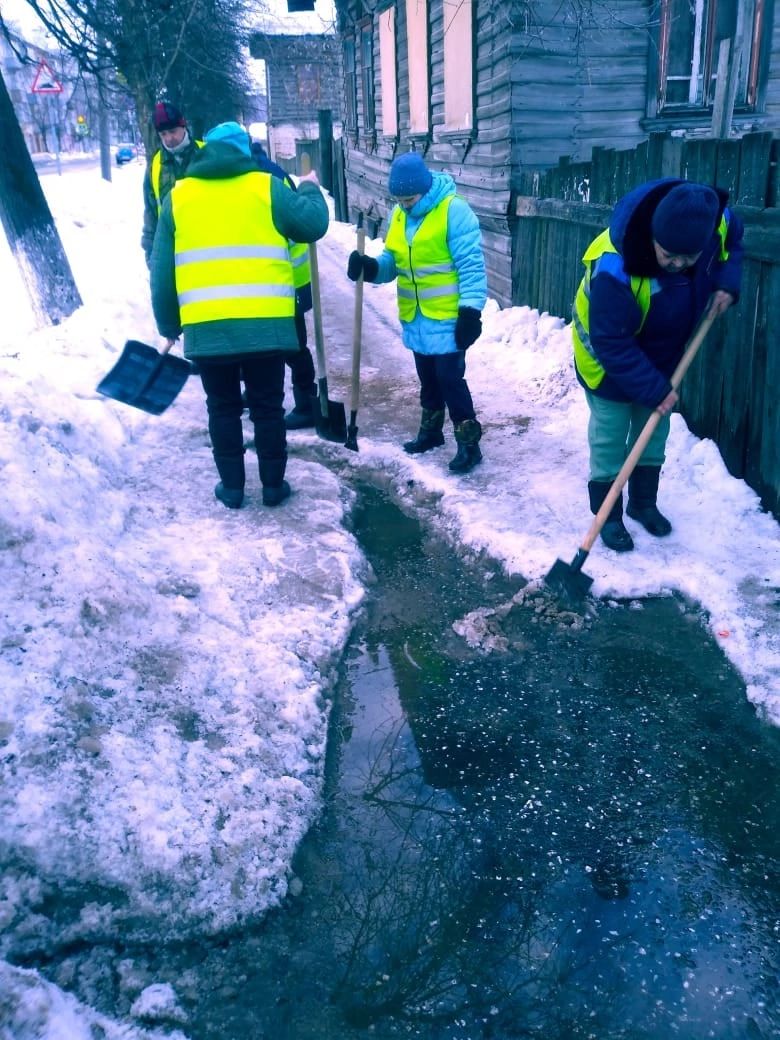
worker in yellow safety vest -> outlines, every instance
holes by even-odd
[[[251,154],[249,134],[235,122],[226,122],[210,130],[191,163],[187,176],[176,183],[163,204],[151,260],[152,305],[160,334],[172,345],[183,331],[185,357],[197,363],[206,396],[212,451],[220,480],[215,489],[216,498],[230,509],[243,505],[245,483],[242,380],[250,419],[254,425],[263,505],[277,506],[291,494],[285,477],[287,454],[283,404],[285,359],[300,349],[295,323],[297,295],[289,242],[310,243],[324,236],[328,226],[328,209],[314,171],[300,179],[297,192],[258,168]]]
[[[397,298],[404,345],[412,351],[420,385],[421,423],[416,437],[403,445],[406,453],[421,454],[444,444],[443,430],[446,406],[454,429],[458,452],[448,465],[451,473],[466,474],[483,459],[479,444],[482,431],[465,377],[467,349],[478,340],[482,330],[481,313],[487,299],[487,282],[479,221],[467,201],[458,195],[451,175],[430,171],[418,153],[408,151],[395,159],[390,168],[388,189],[396,204],[391,214],[383,253],[377,258],[353,251],[348,259],[347,276],[355,281],[362,275],[366,282],[381,283],[397,279]]]
[[[150,262],[154,239],[162,203],[176,182],[186,174],[190,161],[197,150],[204,143],[192,138],[184,116],[170,101],[157,101],[153,114],[153,121],[161,146],[154,154],[146,170],[143,185],[144,211],[142,238],[141,243],[148,266]]]
[[[572,333],[577,376],[584,389],[589,409],[590,478],[588,486],[591,511],[597,514],[626,458],[653,411],[660,413],[660,420],[628,482],[627,514],[655,538],[669,535],[673,526],[657,507],[660,474],[670,427],[670,416],[679,398],[670,380],[697,323],[705,313],[722,314],[738,299],[741,274],[743,226],[727,205],[726,191],[672,177],[641,184],[617,203],[609,227],[592,242],[582,258],[586,271],[574,300]],[[621,495],[600,532],[603,542],[616,552],[633,550],[633,538],[624,524]]]

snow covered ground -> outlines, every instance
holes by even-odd
[[[11,950],[47,951],[64,942],[122,935],[140,939],[220,932],[279,903],[288,889],[292,853],[319,811],[330,684],[370,576],[347,521],[352,494],[345,477],[382,471],[412,507],[425,500],[426,515],[454,544],[489,553],[509,571],[539,581],[557,557],[570,560],[588,527],[586,407],[573,375],[568,331],[561,319],[522,308],[486,310],[484,336],[469,352],[468,378],[484,429],[484,463],[464,479],[448,474],[454,444],[413,459],[399,445],[418,425],[417,387],[411,358],[399,341],[393,286],[366,287],[358,454],[324,442],[308,431],[290,436],[292,499],[278,510],[263,509],[250,453],[246,506],[229,512],[213,498],[214,475],[200,381],[191,379],[172,408],[158,418],[102,398],[94,389],[130,337],[157,344],[140,245],[142,166],[130,163],[105,184],[96,169],[42,177],[85,305],[60,327],[35,331],[7,246],[0,242],[0,273],[5,303],[0,345],[0,456],[4,493],[0,502],[0,575],[3,609],[0,668],[0,1037],[27,1040],[89,1037],[99,1024],[108,1038],[156,1038],[154,1023],[177,1027],[176,995],[129,980],[136,1024],[112,1024],[38,976],[2,963]],[[586,565],[596,596],[630,598],[677,590],[703,605],[713,634],[745,679],[746,695],[772,723],[780,722],[780,530],[745,484],[729,476],[714,445],[694,438],[675,415],[659,503],[675,524],[671,538],[659,541],[634,528],[637,551],[619,557],[597,544]],[[332,397],[348,402],[353,290],[343,271],[355,229],[334,223],[319,248]],[[44,912],[51,895],[89,891],[91,896],[66,932]]]

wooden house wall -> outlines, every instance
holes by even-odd
[[[410,136],[409,81],[405,3],[401,0],[395,7],[399,136],[385,139],[381,132],[381,109],[382,89],[378,29],[374,33],[374,74],[377,135],[344,134],[345,158],[350,212],[353,220],[359,211],[369,214],[369,228],[374,220],[381,220],[380,235],[386,230],[386,221],[392,206],[387,190],[388,169],[394,157],[415,146],[431,169],[451,174],[461,195],[469,202],[480,220],[491,295],[504,304],[511,303],[510,148],[508,129],[511,105],[509,36],[496,34],[494,4],[475,0],[475,135],[444,133],[444,0],[432,0],[430,7],[430,50],[431,131],[427,140]],[[342,17],[342,30],[357,21],[356,3],[337,4]],[[358,65],[358,127],[364,125]]]
[[[345,135],[345,161],[350,212],[353,220],[359,211],[369,214],[368,226],[385,226],[390,207],[386,184],[391,159],[412,147],[419,149],[432,169],[450,173],[480,219],[491,293],[503,306],[512,302],[512,245],[516,218],[512,201],[521,189],[526,171],[552,166],[564,154],[574,161],[590,160],[594,147],[629,149],[646,140],[654,127],[647,117],[653,47],[657,45],[651,23],[657,9],[654,0],[614,0],[610,4],[580,5],[584,20],[592,16],[595,22],[578,26],[572,18],[578,6],[559,0],[534,0],[526,21],[511,20],[523,7],[498,0],[475,0],[475,114],[473,138],[444,133],[443,0],[430,0],[430,51],[431,133],[428,138],[410,137],[409,79],[405,1],[394,0],[395,14],[399,135],[386,139],[381,132],[382,90],[378,27],[374,17],[374,75],[377,133],[364,135],[359,38],[356,45],[359,135]],[[766,0],[771,29],[770,64],[763,124],[777,133],[780,122],[780,1]],[[364,17],[368,5],[354,0],[336,0],[341,32],[351,33]],[[522,257],[514,257],[515,271]]]
[[[776,132],[780,129],[780,3],[775,0],[773,26],[770,49],[770,71],[767,83],[765,102],[766,114],[768,118],[768,127]],[[772,11],[772,3],[768,9]]]
[[[592,146],[628,147],[639,142],[646,135],[639,123],[646,113],[647,68],[649,38],[646,23],[648,5],[634,0],[615,0],[614,4],[594,6],[595,26],[579,30],[568,6],[556,0],[541,0],[534,6],[535,16],[522,30],[516,28],[512,42],[512,161],[516,178],[523,169],[553,164],[564,154],[576,159],[589,158]]]
[[[649,65],[657,45],[649,27],[651,12],[649,4],[632,0],[614,0],[609,4],[594,8],[596,25],[583,33],[579,71],[580,94],[572,154],[578,160],[588,159],[593,146],[629,149],[647,137],[647,131],[640,125],[647,111],[648,73]]]

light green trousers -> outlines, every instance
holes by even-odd
[[[653,410],[631,402],[617,402],[602,398],[586,391],[586,398],[590,411],[588,434],[590,453],[590,481],[613,482]],[[639,461],[640,465],[661,467],[665,458],[665,445],[670,431],[670,416],[664,416],[656,428]]]

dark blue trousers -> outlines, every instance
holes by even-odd
[[[219,458],[244,458],[242,415],[245,405],[242,399],[242,379],[245,386],[250,419],[254,425],[256,450],[263,470],[262,461],[286,462],[286,434],[283,405],[284,389],[285,356],[281,351],[240,357],[226,361],[199,358],[198,364],[203,386],[206,394],[210,436],[213,452],[219,469]]]
[[[471,395],[465,379],[465,350],[452,353],[432,355],[425,355],[413,352],[417,372],[420,382],[420,403],[422,408],[435,411],[444,409],[446,405],[452,423],[456,425],[466,420],[474,420],[476,416]]]

